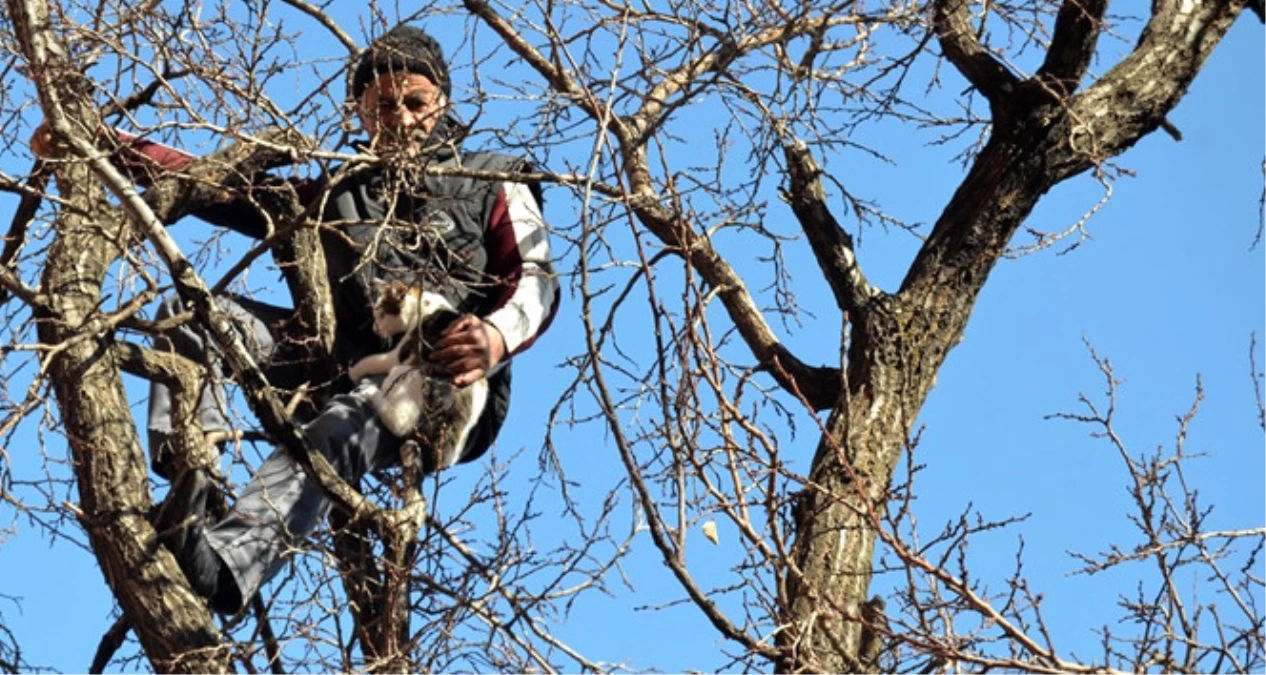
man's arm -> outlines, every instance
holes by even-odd
[[[504,339],[507,355],[512,356],[528,348],[549,326],[556,314],[560,293],[558,280],[553,268],[547,229],[538,204],[529,187],[521,183],[504,183],[493,210],[487,238],[490,273],[507,281],[507,286],[492,312],[483,318],[498,330]]]
[[[131,179],[143,187],[149,187],[156,175],[184,170],[197,158],[180,150],[117,130],[103,128],[98,134],[96,139],[99,145],[111,144],[113,148],[112,162]],[[38,126],[30,141],[31,150],[38,157],[45,160],[60,158],[66,149],[58,145],[46,120]]]
[[[503,183],[496,195],[485,238],[489,274],[505,281],[502,292],[486,317],[465,316],[453,324],[437,342],[430,359],[445,366],[457,386],[464,386],[486,376],[507,358],[528,348],[549,326],[557,310],[560,286],[553,271],[547,231],[537,200],[527,186],[517,183]]]
[[[183,171],[199,158],[173,147],[116,130],[111,130],[115,145],[114,164],[140,186],[149,187],[162,176]],[[223,201],[195,212],[194,216],[211,224],[227,228],[253,238],[263,238],[267,232],[267,221],[254,206],[244,199],[226,192]],[[42,125],[32,140],[32,148],[37,155],[44,156],[53,153],[48,133]],[[300,196],[301,203],[308,203],[315,188],[315,180],[289,180]]]

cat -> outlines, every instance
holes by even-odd
[[[373,309],[375,334],[388,340],[400,335],[398,343],[389,351],[365,357],[352,366],[348,376],[356,383],[367,377],[386,374],[383,383],[371,394],[371,402],[380,421],[392,434],[405,439],[417,441],[429,457],[431,468],[445,468],[457,461],[487,402],[489,385],[485,377],[465,387],[457,387],[428,360],[431,344],[460,314],[445,296],[423,289],[421,285],[396,281],[376,282]]]

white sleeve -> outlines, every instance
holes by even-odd
[[[528,347],[549,323],[556,309],[559,289],[558,280],[552,268],[551,253],[546,225],[538,205],[529,188],[524,184],[506,182],[502,187],[507,215],[515,243],[511,255],[517,254],[517,264],[520,272],[513,292],[505,303],[484,318],[500,332],[505,342],[507,355],[512,355]]]

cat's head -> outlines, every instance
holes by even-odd
[[[417,322],[422,289],[420,284],[408,284],[400,280],[393,279],[388,281],[374,280],[374,301],[373,306],[374,332],[381,337],[387,338],[403,332]]]
[[[374,279],[373,284],[374,305],[375,309],[381,308],[387,313],[399,313],[399,308],[414,286],[397,279],[386,280]]]

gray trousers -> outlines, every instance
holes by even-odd
[[[323,491],[283,449],[276,449],[258,469],[225,518],[206,531],[207,540],[234,576],[245,602],[284,565],[283,554],[303,541],[329,512],[330,504]],[[310,444],[326,458],[349,484],[357,486],[364,475],[398,463],[401,440],[382,428],[368,399],[366,387],[362,386],[352,393],[335,397],[319,415],[304,427]]]
[[[303,541],[329,512],[329,501],[321,490],[283,449],[277,449],[258,469],[225,518],[206,530],[207,540],[233,575],[245,603],[283,565],[283,554]],[[373,386],[365,383],[349,394],[335,396],[304,428],[310,445],[325,456],[347,482],[357,487],[364,474],[398,464],[401,440],[381,427],[368,398]],[[287,357],[286,341],[279,339],[279,325],[290,312],[237,297],[217,297],[218,305],[235,319],[236,327],[257,362],[263,365],[270,381],[283,387],[296,384],[302,369]],[[173,427],[171,416],[171,395],[165,385],[151,384],[148,427],[151,453],[157,460]],[[220,359],[198,331],[184,325],[168,333],[169,347],[190,358],[208,363],[212,374],[222,374]],[[196,413],[205,431],[228,430],[221,388],[211,383],[202,391]],[[179,311],[179,301],[173,298],[162,304],[156,318],[168,318]]]

